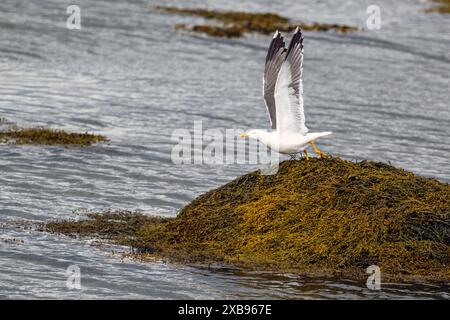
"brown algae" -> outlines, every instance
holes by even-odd
[[[104,136],[87,133],[71,133],[61,130],[37,127],[38,128],[20,128],[13,126],[8,129],[9,130],[0,131],[0,143],[17,144],[25,144],[48,145],[69,145],[88,146],[96,143],[109,141]]]
[[[425,8],[425,12],[430,13],[450,14],[450,0],[432,0],[433,3],[434,1],[434,5],[433,6],[426,9]]]
[[[264,34],[270,34],[277,30],[284,32],[289,32],[295,29],[299,24],[305,31],[327,31],[332,30],[343,33],[358,31],[357,27],[336,24],[314,23],[311,24],[291,22],[288,18],[272,13],[255,13],[236,11],[221,11],[201,9],[194,9],[171,7],[157,6],[156,9],[165,12],[174,14],[198,16],[210,20],[215,20],[221,22],[222,26],[214,25],[199,25],[189,26],[185,24],[177,24],[175,29],[182,29],[195,32],[204,33],[212,36],[223,37],[240,37],[246,32],[256,32]]]
[[[176,24],[175,27],[177,30],[179,29],[191,31],[199,33],[203,33],[211,36],[220,37],[224,37],[231,38],[240,37],[243,35],[243,31],[241,28],[234,26],[227,27],[227,26],[202,25],[188,26],[185,24]]]
[[[196,264],[224,264],[255,269],[308,274],[347,274],[365,278],[365,269],[371,265],[379,265],[384,279],[411,280],[419,279],[448,281],[450,277],[450,185],[380,163],[365,161],[356,163],[336,158],[316,159],[282,162],[278,174],[270,176],[261,175],[258,171],[244,175],[225,185],[200,196],[182,209],[176,218],[155,218],[129,213],[116,215],[91,213],[86,221],[53,221],[46,224],[43,229],[55,233],[91,236],[96,235],[106,236],[118,243],[130,245],[139,253],[136,258],[163,258],[173,262]]]
[[[138,212],[124,210],[119,211],[108,210],[100,213],[86,212],[82,214],[84,218],[76,221],[70,220],[53,221],[39,225],[39,230],[44,230],[51,233],[59,233],[75,237],[90,237],[95,236],[101,239],[110,240],[115,243],[123,245],[130,245],[134,243],[135,236],[138,230],[144,225],[156,225],[167,221],[163,218],[146,216]]]

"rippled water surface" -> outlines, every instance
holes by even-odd
[[[21,126],[41,125],[73,131],[88,131],[109,136],[111,144],[80,148],[0,145],[0,223],[70,217],[76,209],[141,209],[144,213],[174,216],[181,207],[198,195],[256,168],[248,165],[201,165],[179,166],[171,163],[172,131],[181,128],[192,130],[194,121],[203,120],[204,129],[268,127],[268,121],[261,94],[263,64],[270,36],[248,35],[241,39],[216,39],[174,31],[174,23],[199,23],[202,19],[161,14],[151,8],[157,4],[177,5],[177,1],[77,1],[81,8],[82,30],[66,30],[66,8],[73,2],[54,0],[1,0],[0,8],[0,115]],[[450,182],[450,125],[449,102],[450,46],[449,17],[421,12],[427,5],[422,1],[379,1],[382,21],[381,29],[345,35],[333,33],[305,33],[304,89],[307,123],[310,130],[331,130],[334,134],[319,145],[328,152],[350,159],[372,159],[391,163],[423,175]],[[111,250],[68,238],[3,227],[2,240],[14,238],[24,243],[1,242],[0,251],[0,297],[17,298],[394,298],[448,298],[448,288],[386,284],[380,292],[369,291],[363,282],[330,278],[320,279],[233,270],[212,270],[155,263],[144,264],[120,259],[110,254]],[[343,23],[365,27],[366,9],[371,1],[191,1],[178,1],[180,6],[256,11],[273,11],[297,20]],[[82,291],[66,289],[66,267],[74,264],[80,266],[82,273]]]

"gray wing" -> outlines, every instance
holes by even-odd
[[[297,27],[286,54],[286,59],[284,60],[277,78],[275,89],[275,94],[277,125],[279,131],[306,134],[308,130],[305,124],[305,119],[303,101],[303,88],[302,81],[303,59],[303,39],[301,29]]]
[[[276,112],[275,95],[274,97],[276,83],[281,66],[286,56],[286,51],[284,39],[277,30],[270,44],[268,52],[266,58],[264,75],[263,80],[263,94],[266,106],[268,110],[271,122],[272,129],[276,129],[277,125]]]

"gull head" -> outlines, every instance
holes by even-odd
[[[243,138],[250,138],[257,139],[257,140],[261,137],[263,130],[253,129],[251,129],[244,133],[240,134],[240,137]]]

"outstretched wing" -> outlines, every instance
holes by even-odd
[[[276,83],[274,98],[275,96],[276,111],[277,127],[279,132],[293,132],[305,134],[309,131],[305,125],[305,119],[303,101],[302,69],[303,59],[303,39],[301,29],[297,27],[286,54],[286,57],[281,66]]]
[[[286,51],[284,39],[277,30],[271,42],[266,58],[264,75],[263,80],[263,94],[266,106],[268,110],[271,122],[272,129],[276,129],[277,125],[276,104],[274,95],[277,78],[282,64],[285,59],[286,55]]]

